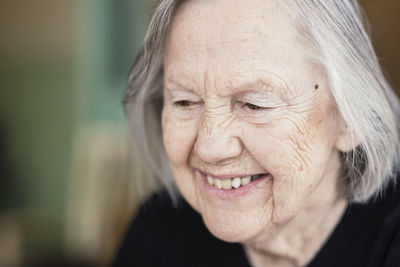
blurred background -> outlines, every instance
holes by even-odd
[[[138,200],[129,172],[129,158],[125,117],[120,103],[131,65],[142,42],[154,0],[1,0],[0,5],[0,226],[0,266],[107,266],[115,251],[123,234],[137,207]],[[379,57],[395,90],[400,87],[400,2],[396,0],[360,0],[370,21],[373,40]]]

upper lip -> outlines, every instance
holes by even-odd
[[[247,174],[215,174],[205,171],[197,169],[201,174],[212,177],[212,178],[223,179],[230,179],[240,177],[245,177],[250,176],[263,174],[267,174],[266,172],[262,172]]]

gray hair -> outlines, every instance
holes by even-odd
[[[306,38],[307,43],[313,50],[313,58],[325,69],[330,85],[330,89],[338,110],[348,130],[351,134],[355,149],[342,155],[350,201],[361,202],[378,195],[389,181],[394,179],[397,171],[400,146],[398,130],[398,119],[400,115],[399,101],[383,74],[371,43],[370,38],[365,29],[360,8],[356,0],[291,0],[286,4]],[[155,7],[143,47],[136,60],[131,73],[124,101],[132,130],[132,151],[135,176],[141,181],[138,185],[154,186],[156,179],[164,184],[175,201],[178,192],[170,171],[162,142],[161,121],[163,77],[163,63],[164,45],[169,26],[180,0],[161,0]]]

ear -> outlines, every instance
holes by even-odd
[[[355,149],[360,143],[360,142],[359,138],[355,135],[353,131],[346,126],[343,126],[339,131],[337,138],[336,137],[335,147],[338,151],[343,152],[348,152]]]

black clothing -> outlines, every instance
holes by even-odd
[[[214,266],[251,266],[241,245],[236,243],[226,243],[212,236],[204,225],[200,216],[185,202],[175,209],[165,192],[163,192],[154,196],[143,205],[128,232],[114,262],[113,266],[129,266],[142,267],[161,266],[176,267],[203,266],[207,267]],[[400,267],[400,183],[396,186],[390,186],[385,195],[377,200],[364,204],[352,204],[348,206],[343,216],[328,240],[308,266],[313,267],[359,267]]]

